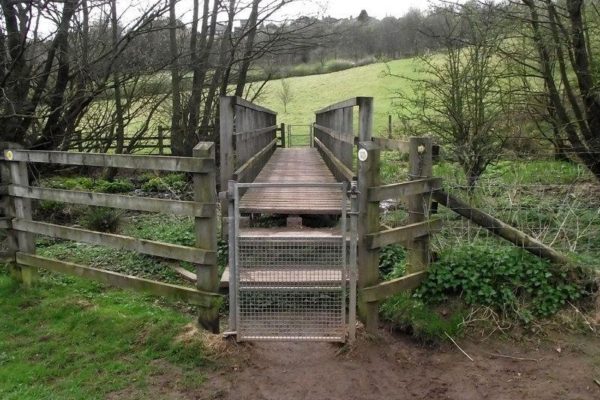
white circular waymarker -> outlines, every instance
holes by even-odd
[[[362,148],[358,150],[358,159],[362,162],[366,161],[368,157],[368,153],[366,149]]]

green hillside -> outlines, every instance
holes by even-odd
[[[314,122],[314,111],[330,104],[353,97],[362,96],[374,97],[375,110],[374,117],[374,126],[376,135],[380,135],[387,131],[387,123],[388,113],[394,115],[391,104],[391,99],[396,91],[404,85],[408,84],[406,80],[386,75],[387,68],[385,63],[377,63],[369,65],[327,74],[287,78],[293,98],[289,104],[285,114],[283,105],[277,94],[281,91],[281,80],[275,80],[267,83],[264,92],[256,102],[278,112],[278,122],[283,122],[287,124],[309,124]],[[413,76],[417,74],[415,70],[416,64],[414,59],[393,60],[387,64],[394,75]]]

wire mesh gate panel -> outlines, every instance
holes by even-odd
[[[237,206],[231,215],[235,215],[233,243],[230,247],[235,253],[231,270],[230,300],[234,303],[231,308],[238,340],[296,340],[345,341],[349,323],[354,324],[354,309],[348,309],[349,290],[355,282],[354,275],[350,274],[346,228],[346,201],[345,185],[340,184],[340,206],[343,206],[339,229],[327,232],[308,230],[239,229],[239,215]],[[258,184],[237,184],[235,198],[239,199],[239,188]]]

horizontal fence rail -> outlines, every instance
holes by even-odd
[[[221,296],[215,293],[201,291],[197,289],[155,281],[91,267],[29,254],[18,252],[16,255],[16,262],[21,265],[48,270],[89,279],[124,289],[132,289],[149,293],[154,295],[166,297],[174,300],[186,302],[208,308],[218,307],[221,302]]]
[[[112,194],[47,188],[41,187],[8,185],[8,193],[12,196],[32,199],[63,202],[67,203],[92,206],[97,206],[122,209],[136,211],[153,212],[207,218],[214,216],[216,209],[216,204],[208,203],[201,203],[190,201],[171,200]]]
[[[97,232],[83,229],[42,222],[27,220],[22,220],[16,218],[12,220],[12,228],[18,231],[40,234],[51,237],[92,244],[99,245],[119,250],[129,250],[148,255],[159,257],[185,261],[197,264],[210,265],[216,263],[216,252],[197,248],[135,238],[121,235]]]
[[[93,153],[80,153],[56,151],[22,150],[4,150],[4,158],[9,161],[14,161],[82,166],[111,168],[139,169],[184,172],[200,173],[212,171],[214,162],[207,158],[177,157],[171,156],[129,155],[115,154]]]

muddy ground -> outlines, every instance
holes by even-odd
[[[180,399],[267,399],[271,400],[298,399],[465,399],[600,399],[600,339],[596,336],[557,336],[553,338],[516,340],[495,338],[472,338],[459,340],[458,344],[473,361],[451,344],[433,347],[420,345],[406,336],[381,331],[377,340],[362,338],[350,349],[327,343],[281,343],[229,344],[228,354],[219,361],[222,367],[209,374],[205,383],[200,390],[186,391],[179,383],[177,375],[168,371],[155,378],[157,398]]]

